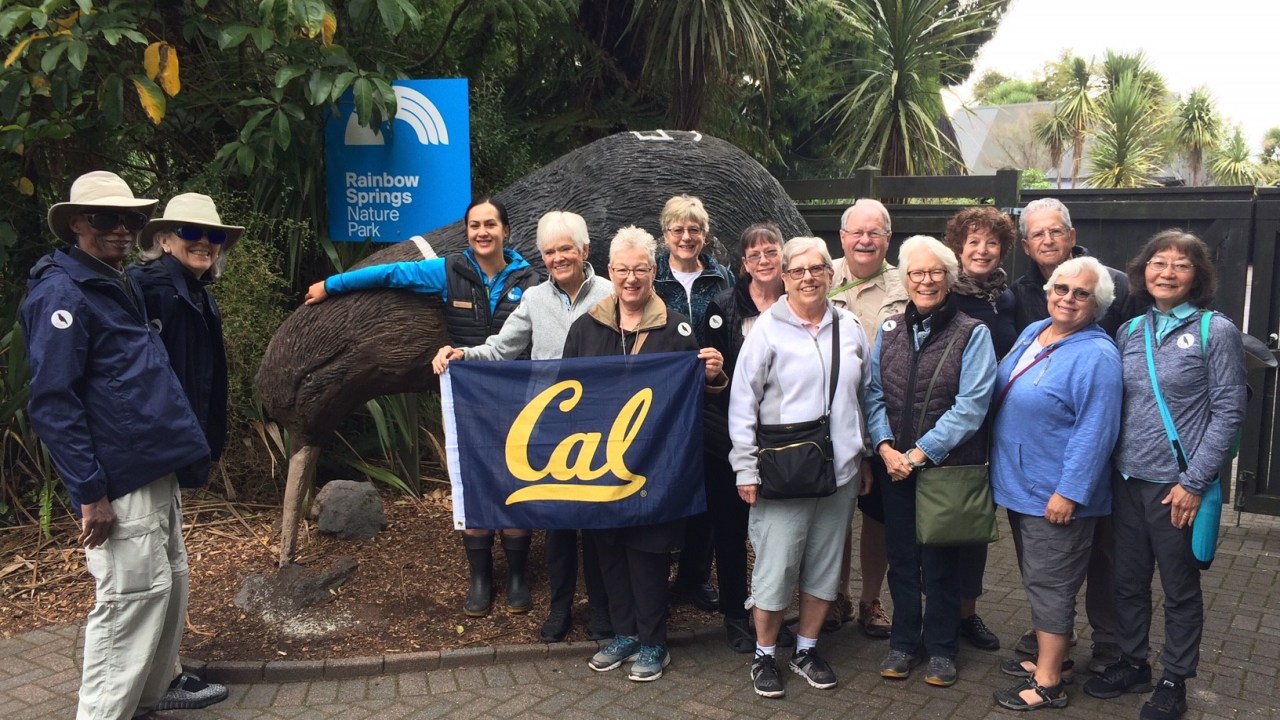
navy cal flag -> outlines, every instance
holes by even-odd
[[[694,352],[534,361],[451,363],[442,379],[447,458],[453,491],[454,519],[456,528],[602,529],[664,522],[704,511],[701,413],[705,370]]]

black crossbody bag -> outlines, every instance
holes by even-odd
[[[832,362],[827,403],[824,414],[818,419],[796,423],[776,424],[757,424],[757,465],[760,482],[759,494],[764,498],[773,500],[782,499],[826,497],[836,493],[836,482],[830,424],[830,417],[840,366],[839,339],[839,318],[833,310],[832,335]]]

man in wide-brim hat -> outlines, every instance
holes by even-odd
[[[82,176],[73,183],[68,201],[54,205],[47,214],[51,231],[71,244],[40,259],[32,270],[20,314],[31,368],[29,411],[32,426],[46,444],[82,524],[77,542],[85,548],[86,564],[96,583],[96,603],[87,621],[77,719],[159,718],[153,711],[172,680],[182,633],[187,597],[187,560],[183,540],[178,476],[206,479],[210,447],[171,367],[161,339],[149,321],[139,290],[123,271],[123,264],[157,201],[135,197],[126,182],[114,173],[97,171]]]

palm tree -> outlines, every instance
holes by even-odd
[[[1059,99],[1056,112],[1071,133],[1073,157],[1071,173],[1072,187],[1076,186],[1079,177],[1085,140],[1100,114],[1100,107],[1095,97],[1094,77],[1088,63],[1077,55],[1065,60],[1066,70],[1066,93]]]
[[[1037,141],[1044,145],[1050,156],[1051,162],[1055,170],[1056,187],[1061,190],[1062,184],[1062,172],[1061,163],[1067,146],[1073,139],[1071,128],[1067,125],[1061,113],[1055,112],[1043,115],[1037,119],[1033,126],[1033,133]]]
[[[1263,150],[1260,157],[1263,164],[1270,165],[1274,165],[1280,163],[1280,127],[1272,127],[1265,132],[1263,139]]]
[[[1217,185],[1255,185],[1263,178],[1262,170],[1253,159],[1240,127],[1236,126],[1230,139],[1223,144],[1210,160],[1210,172]]]
[[[874,164],[887,175],[940,173],[959,156],[953,141],[940,132],[939,123],[945,114],[940,92],[943,83],[960,83],[972,68],[971,60],[977,45],[989,36],[1010,0],[972,0],[964,3],[953,0],[868,0],[852,3],[824,0],[831,10],[868,49],[862,58],[853,60],[855,84],[832,108],[826,116],[838,118],[837,146],[846,160],[854,165]]]
[[[1101,126],[1092,149],[1089,177],[1084,180],[1093,187],[1116,188],[1150,187],[1158,184],[1155,180],[1163,150],[1159,143],[1152,141],[1159,133],[1162,120],[1160,106],[1152,102],[1151,91],[1140,78],[1126,71],[1105,96],[1102,109]]]
[[[770,11],[777,4],[759,0],[730,0],[686,2],[667,0],[634,0],[627,30],[641,35],[645,46],[644,77],[650,87],[669,87],[670,99],[667,116],[671,129],[694,130],[701,121],[709,89],[745,78],[758,82],[768,81],[776,41]],[[787,0],[781,10],[789,9],[791,2]]]
[[[1222,132],[1221,121],[1215,110],[1213,100],[1205,88],[1197,88],[1191,92],[1185,100],[1178,105],[1175,116],[1176,142],[1186,156],[1191,170],[1191,186],[1198,186],[1203,159],[1206,151],[1217,147],[1221,141]]]

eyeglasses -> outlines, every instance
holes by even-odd
[[[1094,296],[1093,292],[1078,288],[1074,289],[1065,284],[1055,284],[1051,287],[1056,295],[1062,297],[1070,293],[1073,298],[1078,301],[1083,302],[1087,301]]]
[[[806,273],[816,278],[821,276],[831,270],[830,266],[825,264],[819,264],[815,265],[788,269],[782,271],[793,280],[800,280],[804,278]]]
[[[643,267],[631,268],[616,266],[610,266],[610,273],[620,278],[634,277],[639,280],[643,280],[649,277],[652,272],[653,268],[647,266]]]
[[[196,226],[177,226],[171,231],[184,241],[193,242],[199,241],[202,237],[207,238],[209,243],[217,245],[223,244],[227,240],[228,236],[227,232],[223,230]]]
[[[88,223],[96,230],[103,232],[111,231],[122,225],[130,232],[140,231],[146,224],[149,218],[145,213],[128,211],[124,212],[109,212],[96,212],[83,214]]]
[[[780,256],[781,252],[776,249],[773,249],[747,255],[744,258],[745,262],[754,265],[765,259],[772,261],[776,261]]]
[[[698,226],[690,226],[688,227],[670,227],[665,229],[665,232],[675,237],[679,237],[687,235],[692,238],[697,238],[702,236],[705,232],[703,228]]]
[[[884,237],[888,237],[889,233],[877,230],[856,230],[852,231],[841,228],[839,234],[857,239],[868,238],[874,239]]]
[[[1178,274],[1186,274],[1194,271],[1194,265],[1188,261],[1176,261],[1171,263],[1163,260],[1152,259],[1146,262],[1147,267],[1159,273],[1162,273],[1171,268]]]
[[[923,281],[927,275],[930,280],[935,282],[940,281],[946,277],[947,271],[944,269],[933,269],[928,271],[922,270],[915,270],[907,271],[906,274],[911,281],[919,283]]]
[[[1041,230],[1029,235],[1027,239],[1031,241],[1040,242],[1048,238],[1057,241],[1063,239],[1067,234],[1068,230],[1060,227],[1055,227],[1045,230]]]

